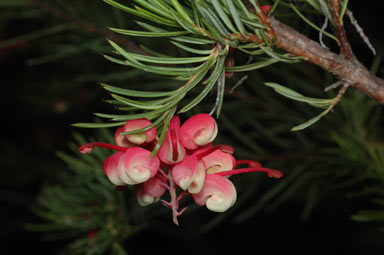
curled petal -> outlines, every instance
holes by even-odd
[[[123,147],[131,147],[135,145],[129,141],[126,136],[121,134],[122,133],[124,132],[124,126],[120,126],[122,127],[117,128],[115,132],[115,141],[116,145]]]
[[[181,187],[184,190],[192,190],[192,193],[196,193],[200,191],[204,181],[205,173],[205,167],[203,161],[198,160],[196,156],[192,155],[192,156],[187,157],[181,162],[175,165],[172,170],[172,177],[177,185]]]
[[[217,134],[218,130],[217,124],[214,118],[208,114],[198,114],[193,116],[183,123],[180,129],[180,134],[181,142],[185,148],[192,150],[196,149],[200,146],[206,145],[214,140]]]
[[[155,156],[151,158],[150,157],[151,152],[143,148],[139,147],[132,147],[127,149],[125,153],[120,158],[118,167],[119,175],[122,180],[128,184],[136,184],[144,182],[155,175],[158,171],[160,164],[159,159]]]
[[[149,195],[155,197],[159,197],[163,195],[166,190],[166,186],[167,186],[165,177],[159,172],[154,176],[147,181],[143,183],[143,187],[145,192]]]
[[[156,197],[151,195],[146,192],[143,186],[143,184],[140,184],[135,186],[136,194],[136,198],[138,202],[141,206],[146,206],[154,203],[158,201],[160,197]]]
[[[223,212],[230,208],[235,202],[237,197],[236,190],[232,182],[228,179],[224,177],[218,175],[212,174],[206,174],[204,184],[202,190],[196,194],[192,194],[193,199],[197,204],[201,206],[205,205],[210,210],[216,212]]]
[[[180,120],[178,116],[174,116],[171,121],[164,140],[158,152],[158,156],[160,160],[166,164],[171,165],[173,165],[183,160],[186,154],[185,148],[181,145],[179,138]]]
[[[227,153],[220,150],[216,150],[211,153],[203,157],[202,159],[206,165],[207,173],[211,174],[214,173],[231,170],[232,169],[236,166],[236,161],[232,154]]]
[[[144,128],[152,124],[153,123],[146,119],[137,119],[133,120],[128,120],[124,126],[117,129],[115,133],[115,141],[117,145],[127,147],[131,147],[135,145],[139,145],[149,143],[153,141],[156,137],[157,130],[156,127],[153,127],[148,130],[139,133],[126,135],[122,135],[121,133],[126,132],[137,130]]]
[[[125,185],[126,183],[120,178],[118,170],[118,164],[121,157],[124,153],[122,152],[118,152],[108,157],[104,162],[104,171],[110,181],[114,184],[119,186],[121,185]]]
[[[195,193],[199,193],[201,190],[203,186],[205,180],[206,172],[204,163],[202,160],[198,160],[198,166],[195,177],[192,182],[188,188],[188,192],[192,194]]]

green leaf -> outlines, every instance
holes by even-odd
[[[100,128],[113,127],[120,126],[125,124],[125,121],[121,121],[123,122],[119,122],[101,123],[77,123],[71,125],[73,126],[83,128]]]
[[[308,19],[302,13],[291,3],[290,5],[292,9],[296,12],[298,16],[304,20],[308,25],[312,27],[318,31],[323,33],[325,35],[334,40],[339,44],[339,40],[336,37],[329,33],[325,31],[321,31],[323,30],[321,28],[317,26]]]
[[[278,84],[270,82],[266,82],[265,85],[271,87],[278,93],[284,96],[294,100],[307,103],[315,107],[320,108],[326,108],[332,105],[334,101],[334,99],[322,99],[306,97],[297,92],[293,90]]]
[[[175,8],[177,12],[184,20],[190,24],[194,24],[193,22],[186,11],[184,9],[177,0],[171,0],[171,2]]]
[[[213,26],[215,31],[210,31],[213,32],[216,34],[219,34],[229,37],[229,33],[219,19],[212,10],[211,10],[207,7],[205,7],[197,3],[197,9],[202,16],[205,20],[207,23],[208,21],[213,30]]]
[[[141,11],[136,10],[127,6],[121,4],[113,0],[102,0],[105,2],[115,7],[124,11],[132,14],[136,16],[141,17],[145,19],[150,20],[154,22],[164,24],[170,26],[177,27],[179,26],[175,23],[171,21],[165,19],[160,16],[156,15],[155,14],[146,12],[142,9],[140,9]]]
[[[239,72],[250,71],[262,68],[273,64],[279,62],[279,60],[271,58],[270,58],[254,63],[245,65],[230,67],[226,67],[226,71],[229,72]]]
[[[202,91],[192,100],[180,110],[179,109],[179,113],[183,113],[186,112],[195,106],[203,100],[206,96],[212,89],[216,83],[219,78],[221,73],[223,73],[224,70],[225,56],[221,56],[219,61],[217,61],[215,68],[208,79],[208,83]]]
[[[213,49],[207,50],[192,48],[190,47],[177,42],[171,41],[171,43],[184,50],[191,53],[203,55],[207,55],[212,53]]]
[[[168,92],[153,92],[141,91],[131,90],[120,88],[105,84],[106,83],[101,83],[104,89],[108,90],[110,92],[117,94],[134,97],[152,98],[155,97],[164,97],[169,96],[175,93],[174,91]]]
[[[164,105],[159,104],[155,103],[160,100],[155,100],[143,102],[138,102],[140,101],[133,100],[123,97],[113,94],[111,94],[112,97],[117,100],[129,106],[135,107],[136,109],[149,110],[155,110],[160,109],[164,107]]]
[[[152,152],[151,151],[150,157],[153,157],[157,153],[161,146],[164,141],[166,133],[168,129],[169,124],[176,110],[176,105],[175,107],[171,109],[168,111],[163,123],[163,126],[161,131],[160,136],[155,147]]]
[[[167,9],[159,8],[159,5],[155,6],[147,1],[141,0],[136,0],[134,1],[140,4],[144,7],[148,9],[151,12],[156,13],[162,16],[172,20],[174,19],[172,15],[165,11]],[[158,2],[160,2],[159,0]]]
[[[237,31],[233,25],[232,22],[224,11],[218,0],[213,0],[211,1],[216,11],[221,19],[225,24],[232,32],[236,33]]]
[[[137,60],[141,61],[146,62],[161,64],[182,64],[197,63],[202,62],[207,60],[209,56],[201,57],[190,57],[186,58],[178,57],[159,57],[147,56],[138,54],[130,53],[126,53],[128,54]]]
[[[109,29],[117,33],[127,35],[133,36],[148,37],[171,37],[183,35],[188,34],[191,32],[185,31],[179,31],[159,32],[152,32],[142,31],[128,30],[116,28],[111,28]]]
[[[239,13],[234,4],[232,0],[225,0],[228,6],[228,8],[237,27],[243,36],[247,36],[247,33],[241,20],[240,17]]]
[[[302,124],[299,125],[292,128],[291,127],[291,131],[299,131],[304,129],[312,125],[319,120],[329,112],[332,108],[332,106],[330,106],[330,107],[315,117]]]

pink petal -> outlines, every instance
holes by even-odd
[[[214,118],[208,114],[201,113],[203,114],[198,114],[193,116],[183,123],[180,129],[180,140],[184,147],[191,150],[197,149],[200,146],[206,145],[214,140],[217,134],[218,130],[217,124]]]
[[[164,193],[166,190],[166,180],[164,176],[158,172],[155,176],[151,178],[147,181],[142,184],[145,192],[149,195],[155,197],[159,197],[164,194]]]
[[[133,120],[128,120],[124,126],[117,129],[115,135],[115,140],[117,145],[123,146],[123,144],[129,145],[124,147],[131,147],[134,145],[139,145],[147,143],[149,143],[155,139],[157,131],[155,126],[146,131],[134,134],[126,135],[121,135],[121,133],[126,132],[137,130],[144,128],[152,124],[153,123],[146,119],[137,119]]]
[[[119,175],[122,180],[128,184],[136,184],[144,182],[156,174],[160,166],[160,162],[156,155],[150,159],[151,152],[143,148],[139,147],[132,147],[127,149],[125,153],[120,158],[118,167]]]
[[[180,120],[178,116],[174,116],[171,121],[164,140],[162,145],[159,150],[157,154],[160,160],[166,164],[169,165],[173,165],[183,160],[185,156],[186,152],[184,147],[180,144],[179,138]]]
[[[193,199],[197,204],[201,206],[205,205],[210,210],[216,212],[223,212],[230,208],[235,202],[237,197],[236,190],[232,182],[228,179],[224,177],[213,174],[207,174],[205,177],[204,185],[201,191],[196,194],[192,194]]]
[[[175,165],[172,170],[172,177],[177,185],[184,190],[192,190],[192,193],[196,193],[200,191],[204,180],[205,174],[205,170],[204,161],[198,160],[196,156],[192,155],[192,156],[187,157],[181,162]]]
[[[144,184],[139,184],[135,186],[136,194],[136,198],[138,202],[141,206],[146,206],[154,203],[158,201],[160,199],[157,197],[152,196],[145,192],[143,185]]]
[[[115,132],[115,141],[116,145],[123,147],[131,147],[135,145],[130,142],[129,141],[125,135],[122,135],[120,134],[124,132],[124,126],[120,126],[122,127],[117,128]]]
[[[126,183],[120,178],[118,170],[118,164],[120,157],[125,153],[121,152],[118,152],[108,157],[104,162],[104,171],[110,181],[114,184],[119,186],[120,185],[125,185]]]
[[[215,150],[215,151],[202,158],[206,166],[207,172],[208,173],[210,174],[225,171],[232,170],[236,165],[236,161],[232,154],[227,153],[220,150]]]
[[[195,193],[199,193],[201,190],[204,184],[206,173],[206,168],[204,163],[202,160],[198,160],[198,165],[195,177],[192,182],[189,186],[188,188],[188,192],[192,194]]]

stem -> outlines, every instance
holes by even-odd
[[[336,54],[327,49],[323,48],[320,44],[312,40],[288,26],[278,21],[277,19],[270,17],[269,19],[270,23],[274,29],[276,36],[275,45],[280,48],[296,56],[304,57],[307,61],[320,67],[332,73],[340,80],[353,86],[377,101],[382,104],[384,104],[384,80],[381,79],[371,74],[355,57],[347,58],[342,54]],[[354,54],[345,45],[346,54]],[[342,43],[347,43],[344,39]]]
[[[266,172],[269,177],[279,178],[283,176],[283,175],[280,171],[272,169],[260,167],[255,167],[253,168],[247,168],[237,169],[226,171],[219,172],[215,173],[214,174],[222,176],[234,175],[238,174],[254,172]]]
[[[124,152],[129,148],[127,147],[123,147],[106,143],[102,142],[95,142],[91,143],[85,144],[79,147],[79,152],[83,154],[86,154],[91,152],[94,147],[98,147],[107,148],[113,150]]]

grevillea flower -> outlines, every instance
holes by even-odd
[[[110,181],[114,184],[118,186],[127,184],[120,178],[118,167],[120,158],[125,153],[121,152],[118,152],[108,157],[104,162],[104,171]]]
[[[108,179],[116,186],[129,185],[135,185],[137,202],[144,207],[158,201],[165,192],[169,191],[170,201],[161,200],[163,204],[171,209],[174,223],[178,224],[178,218],[188,207],[179,210],[179,202],[184,196],[191,195],[197,205],[205,206],[210,210],[217,212],[223,212],[229,209],[235,203],[237,195],[235,187],[228,177],[238,174],[254,172],[265,172],[269,177],[278,178],[282,177],[282,173],[276,170],[262,167],[259,162],[251,160],[236,160],[233,155],[234,149],[228,145],[216,145],[212,143],[217,134],[218,128],[215,120],[209,114],[198,114],[186,120],[180,128],[180,120],[178,116],[174,116],[171,120],[163,142],[156,155],[151,155],[151,150],[157,147],[158,137],[156,137],[156,129],[151,128],[143,132],[130,135],[123,135],[122,133],[144,128],[150,126],[151,122],[144,119],[127,121],[125,125],[118,128],[115,133],[115,139],[116,145],[98,142],[83,145],[78,149],[82,153],[90,153],[94,147],[103,147],[118,151],[106,159],[104,163],[104,171]],[[183,191],[177,196],[178,187]],[[239,166],[246,166],[240,169]]]
[[[214,140],[218,132],[217,124],[214,118],[208,114],[197,114],[187,120],[183,124],[180,129],[180,141],[184,147],[190,150],[194,150],[200,147],[210,143]]]
[[[165,139],[158,152],[158,156],[161,161],[169,165],[173,165],[183,160],[186,154],[185,149],[180,142],[179,136],[180,137],[179,131],[180,127],[180,119],[178,116],[174,116],[170,122],[169,127],[165,136]]]
[[[202,190],[196,194],[192,194],[193,199],[197,204],[201,206],[205,205],[210,210],[216,212],[223,212],[230,208],[234,204],[236,200],[237,196],[236,190],[232,182],[226,178],[218,175],[212,174],[206,174],[205,181]]]
[[[159,159],[155,156],[151,158],[150,157],[151,152],[143,148],[139,147],[129,147],[120,158],[118,168],[120,178],[127,184],[135,184],[142,183],[148,180],[156,174],[159,169],[160,163]]]
[[[236,161],[232,154],[225,152],[221,150],[216,150],[211,153],[203,157],[202,160],[204,161],[206,168],[206,170],[208,174],[231,170],[236,166]]]
[[[167,180],[159,171],[155,176],[151,178],[147,181],[142,184],[144,189],[145,193],[151,196],[160,198],[163,195],[167,188]]]
[[[128,120],[124,126],[118,128],[115,133],[115,141],[118,146],[127,147],[131,147],[136,145],[140,145],[152,142],[156,138],[157,130],[155,126],[143,132],[132,134],[124,135],[121,133],[128,132],[138,130],[148,127],[153,123],[146,119],[137,119],[135,120]]]
[[[195,155],[192,155],[187,157],[181,162],[175,165],[172,169],[172,176],[175,182],[178,186],[184,190],[188,190],[191,193],[196,193],[200,192],[204,182],[205,177],[206,169],[205,165],[203,161],[198,159]]]
[[[143,184],[137,184],[139,185],[135,185],[136,197],[137,200],[140,206],[146,206],[154,203],[161,199],[159,198],[161,197],[156,197],[149,194],[145,191]]]

